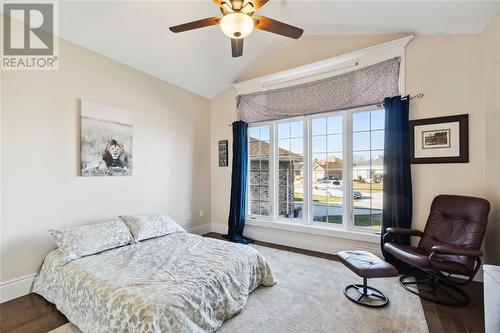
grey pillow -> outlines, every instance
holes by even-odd
[[[166,215],[130,215],[126,216],[119,216],[129,228],[136,242],[139,241],[151,238],[158,237],[177,232],[184,232],[185,230],[180,226],[170,217]]]
[[[133,240],[131,233],[123,221],[118,218],[110,221],[94,224],[86,225],[70,228],[60,230],[54,229],[48,231],[54,238],[64,261],[68,262],[84,256],[93,254],[125,245],[130,244]]]

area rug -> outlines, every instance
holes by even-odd
[[[343,294],[343,290],[346,285],[354,283],[362,283],[361,279],[338,262],[261,246],[255,246],[269,262],[277,283],[274,287],[260,287],[251,294],[244,310],[225,322],[218,332],[225,333],[268,333],[304,333],[308,332],[323,333],[359,333],[370,332],[427,333],[428,329],[420,299],[404,290],[399,283],[398,278],[370,279],[369,284],[385,293],[391,301],[387,307],[377,309],[360,306],[348,300]],[[49,333],[81,333],[76,326],[68,323]]]

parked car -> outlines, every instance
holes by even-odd
[[[325,190],[333,187],[334,186],[333,182],[335,182],[332,180],[319,180],[315,186],[315,189],[320,190]]]
[[[327,189],[327,190],[331,188],[339,188],[343,185],[342,184],[339,180],[329,179],[323,179],[319,181],[318,182],[314,188],[322,190]]]
[[[328,191],[327,192],[329,196],[342,197],[343,195],[343,190],[341,189],[328,189]],[[361,199],[362,197],[362,196],[361,192],[357,191],[353,191],[353,198],[356,199]]]

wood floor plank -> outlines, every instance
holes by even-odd
[[[446,333],[441,325],[441,323],[437,314],[433,303],[423,300],[422,305],[424,310],[424,314],[426,319],[429,331],[429,333]]]

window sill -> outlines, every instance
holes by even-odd
[[[307,234],[311,234],[323,236],[339,238],[374,243],[380,243],[382,237],[378,234],[366,232],[362,232],[337,228],[317,226],[318,225],[300,225],[300,224],[282,221],[275,221],[260,219],[247,218],[245,221],[246,225],[265,228],[284,230]]]

